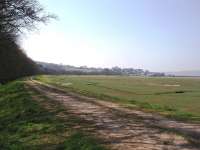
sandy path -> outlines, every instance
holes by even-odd
[[[88,98],[83,96],[79,96],[75,94],[63,92],[63,91],[54,87],[47,85],[41,84],[36,81],[29,81],[28,84],[33,88],[39,91],[49,98],[60,102],[72,113],[88,121],[92,122],[93,125],[97,134],[106,141],[106,145],[110,146],[114,149],[121,150],[199,150],[200,148],[194,148],[191,143],[184,138],[174,133],[161,129],[160,128],[168,129],[172,129],[185,134],[189,136],[194,136],[197,141],[199,137],[200,127],[199,125],[187,124],[169,120],[159,116],[156,116],[139,111],[131,110],[114,103],[102,101],[98,101],[92,98]]]

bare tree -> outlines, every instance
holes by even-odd
[[[45,23],[50,18],[55,18],[55,16],[47,13],[45,13],[44,9],[41,7],[37,0],[0,0],[0,32],[3,36],[3,34],[8,34],[14,36],[18,36],[24,29],[28,29],[29,30],[36,26],[35,25],[35,24],[41,22]]]
[[[26,29],[30,30],[34,28],[37,24],[38,23],[43,23],[47,22],[50,18],[55,18],[55,16],[45,13],[44,9],[41,7],[37,0],[0,0],[0,83],[4,83],[15,79],[21,77],[36,74],[37,72],[37,65],[29,58],[25,55],[16,41],[19,35]]]

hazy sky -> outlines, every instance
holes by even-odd
[[[148,69],[152,71],[164,71],[195,70],[200,69],[200,0],[56,0],[40,0],[47,10],[56,14],[59,16],[59,20],[51,22],[48,26],[40,26],[40,32],[32,33],[25,37],[23,41],[23,46],[29,56],[35,60],[42,61],[80,66],[84,65],[98,67],[110,67],[114,66],[139,68]]]

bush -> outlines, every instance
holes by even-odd
[[[36,65],[31,59],[27,57],[24,53],[19,47],[13,39],[1,39],[0,37],[0,83],[5,83],[9,81],[17,79],[17,78],[35,74],[37,73],[37,69]]]

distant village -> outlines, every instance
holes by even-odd
[[[37,64],[39,67],[40,73],[43,74],[61,74],[80,75],[119,75],[138,76],[146,76],[157,77],[161,77],[166,76],[165,73],[155,72],[151,72],[147,70],[130,68],[122,68],[118,67],[106,68],[97,68],[84,66],[78,67],[67,65],[57,64],[41,62],[37,62]]]

